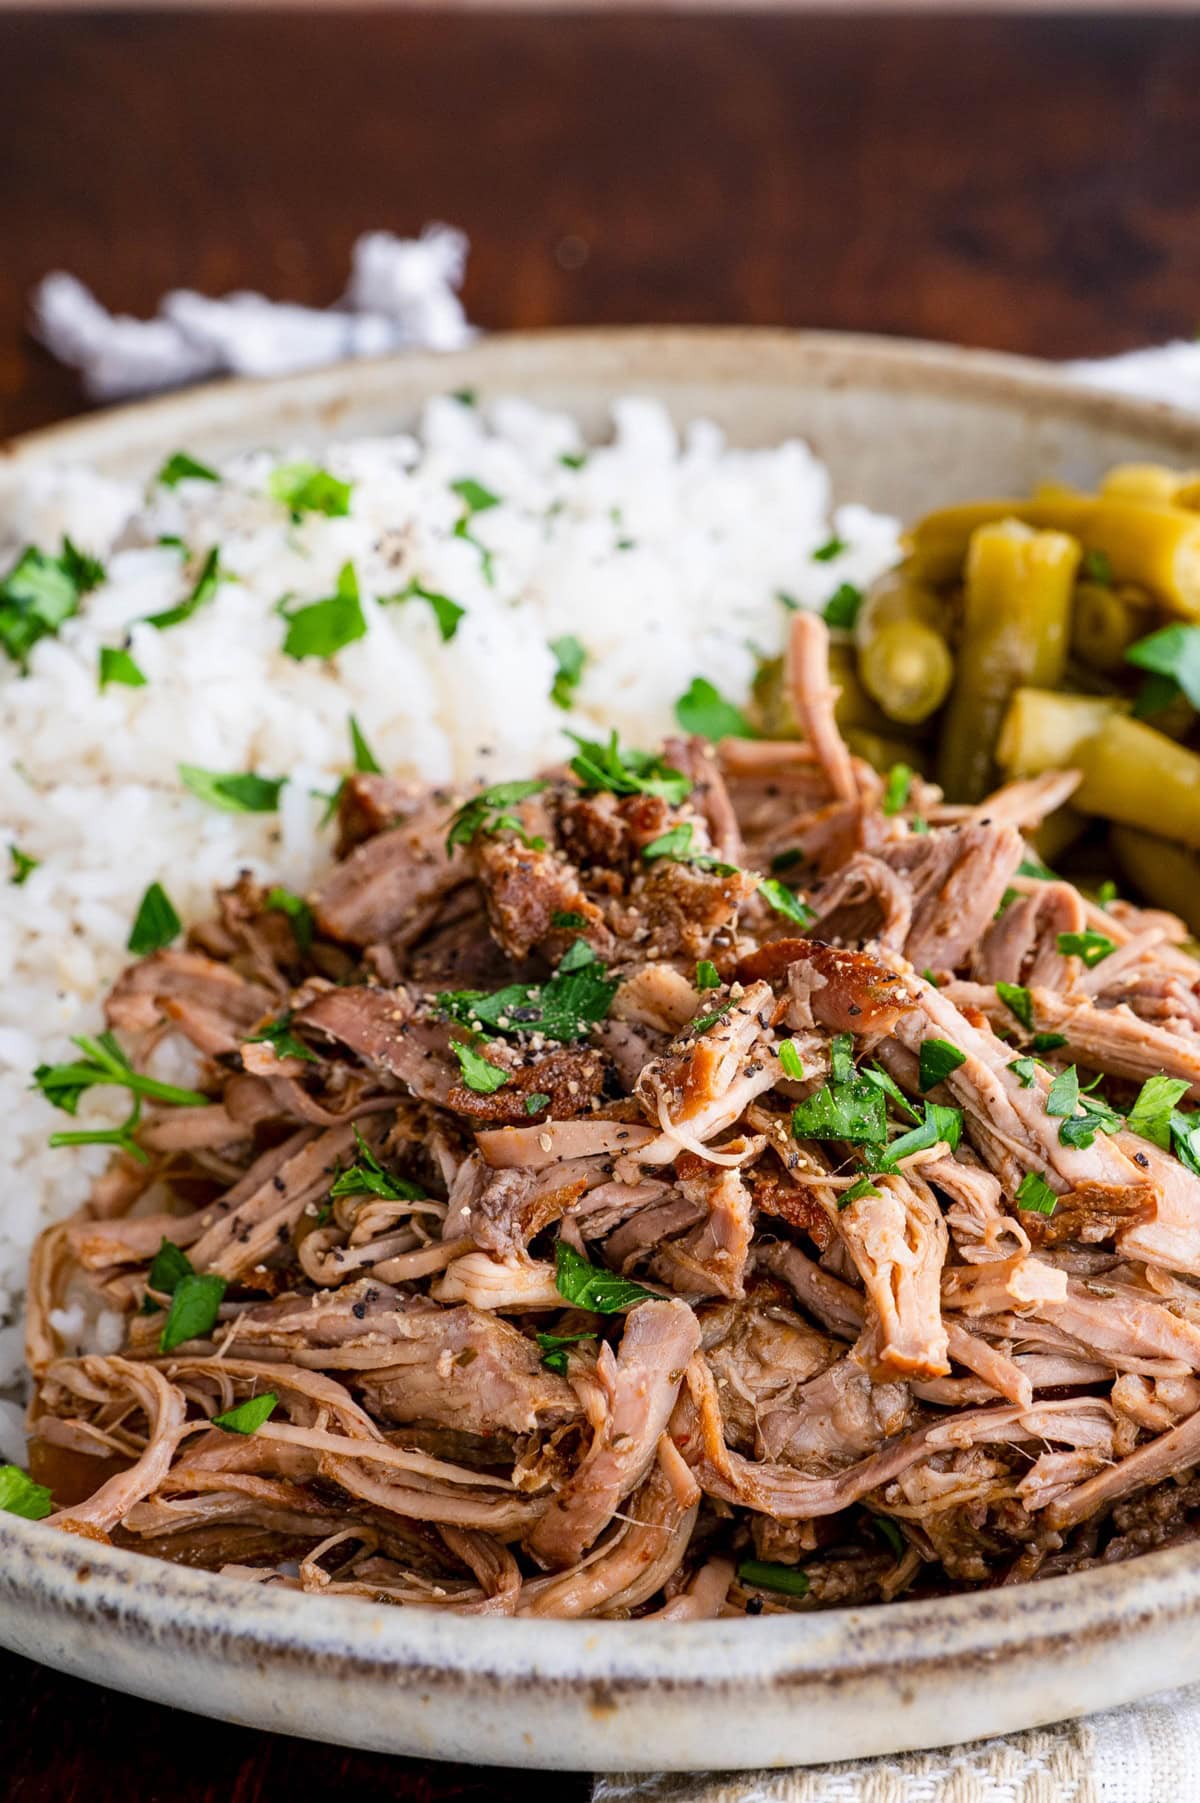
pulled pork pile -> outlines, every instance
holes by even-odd
[[[471,1612],[685,1618],[821,1606],[1025,1580],[1122,1558],[1193,1534],[1200,1495],[1200,1120],[1178,1104],[1200,1097],[1200,987],[1179,921],[1113,900],[1103,908],[1033,863],[1023,836],[1072,791],[1070,772],[1016,784],[967,809],[918,780],[882,779],[846,751],[833,720],[821,621],[797,617],[788,665],[803,741],[671,741],[657,757],[584,742],[570,768],[463,799],[357,775],[341,793],[339,861],[307,906],[242,878],[183,949],[160,949],[126,971],[108,1002],[107,1053],[143,1074],[164,1035],[182,1035],[199,1057],[192,1100],[148,1106],[82,1214],[42,1236],[31,1284],[32,1460],[58,1504],[50,1525],[261,1582]],[[80,1302],[124,1322],[120,1352],[63,1357],[50,1317]]]

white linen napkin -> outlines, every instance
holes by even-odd
[[[403,348],[453,350],[475,337],[459,299],[468,248],[465,235],[445,225],[430,225],[415,241],[376,231],[357,240],[347,293],[334,308],[319,311],[246,293],[213,300],[185,290],[166,295],[151,321],[112,316],[77,278],[59,272],[46,277],[32,297],[32,330],[58,359],[80,370],[87,394],[102,401],[186,385],[221,374],[273,375]],[[727,1774],[651,1774],[599,1777],[594,1784],[593,1803],[1182,1803],[1200,1795],[1200,1685],[1093,1717],[949,1749],[807,1768]],[[1200,410],[1200,342],[1181,341],[1104,360],[1067,364],[1080,381]]]

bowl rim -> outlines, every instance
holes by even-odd
[[[870,381],[885,389],[922,388],[931,394],[1020,401],[1033,413],[1053,413],[1097,430],[1125,430],[1153,435],[1189,457],[1200,453],[1200,419],[1188,409],[1095,386],[1071,372],[1070,366],[1012,353],[876,334],[751,326],[560,327],[485,335],[466,347],[450,352],[401,351],[273,377],[230,377],[98,409],[0,440],[0,477],[29,464],[66,455],[103,457],[122,434],[135,445],[157,445],[179,417],[189,420],[188,432],[224,429],[248,412],[270,418],[286,411],[325,414],[334,426],[338,415],[400,378],[401,386],[440,386],[423,380],[435,371],[446,371],[446,392],[477,372],[481,383],[502,394],[508,380],[527,379],[529,359],[552,363],[566,380],[583,357],[593,380],[603,373],[683,386],[696,380],[696,360],[704,359],[706,382],[734,373],[749,385],[773,387],[790,376],[823,376],[833,384]]]
[[[426,1673],[441,1683],[502,1682],[561,1692],[601,1683],[619,1692],[652,1688],[707,1697],[747,1686],[837,1685],[902,1667],[912,1683],[949,1667],[988,1667],[1011,1658],[1061,1658],[1150,1623],[1166,1628],[1200,1617],[1200,1562],[1189,1544],[1141,1554],[1128,1562],[1020,1586],[758,1619],[696,1622],[516,1621],[305,1594],[183,1567],[9,1516],[0,1516],[0,1606],[29,1608],[47,1619],[126,1624],[160,1640],[171,1633],[242,1659],[349,1674]],[[652,379],[659,385],[733,381],[765,386],[796,378],[995,400],[1091,427],[1146,435],[1182,456],[1200,455],[1200,418],[1177,407],[1093,388],[1065,369],[1035,359],[901,338],[752,327],[627,327],[496,334],[456,353],[403,353],[274,378],[224,380],[42,427],[0,444],[0,477],[61,456],[104,458],[122,438],[150,452],[185,420],[189,438],[231,426],[240,417],[326,417],[335,431],[337,415],[389,386],[449,390],[470,380],[498,393],[522,379],[526,362],[549,359],[564,380],[583,362],[589,382]]]

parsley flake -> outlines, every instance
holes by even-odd
[[[181,782],[201,800],[224,811],[237,813],[258,812],[275,812],[278,808],[280,794],[288,779],[268,779],[253,773],[214,773],[197,766],[182,764],[177,766]]]
[[[1161,1073],[1149,1078],[1144,1082],[1126,1120],[1127,1129],[1148,1139],[1163,1150],[1170,1150],[1172,1120],[1178,1103],[1190,1088],[1187,1080],[1174,1078]]]
[[[759,884],[758,893],[774,911],[803,929],[807,929],[817,918],[815,911],[801,898],[777,878],[765,878]]]
[[[586,1332],[568,1335],[561,1335],[539,1332],[535,1335],[538,1346],[543,1352],[542,1364],[548,1369],[565,1376],[567,1371],[567,1348],[574,1343],[597,1338],[595,1334]]]
[[[849,631],[854,629],[864,598],[862,590],[849,583],[842,583],[826,603],[822,613],[825,623],[831,628]]]
[[[354,766],[355,772],[367,774],[382,774],[382,770],[355,716],[351,713],[348,718]]]
[[[804,1076],[804,1067],[799,1048],[795,1040],[789,1039],[782,1042],[778,1048],[779,1063],[784,1075],[792,1081],[801,1081]]]
[[[127,943],[127,949],[138,957],[157,951],[170,944],[182,930],[182,922],[161,884],[156,881],[148,886],[141,900]]]
[[[314,936],[315,924],[312,910],[302,897],[282,886],[276,885],[268,891],[265,904],[267,909],[284,913],[288,917],[297,947],[302,953],[307,953],[311,948]]]
[[[743,711],[725,698],[709,680],[696,675],[687,689],[677,700],[674,707],[675,718],[682,731],[716,741],[727,737],[750,738],[757,736]]]
[[[838,1084],[828,1083],[808,1098],[795,1106],[792,1112],[792,1133],[796,1139],[845,1140],[851,1143],[872,1144],[880,1143],[886,1138],[887,1120],[884,1095],[879,1087],[860,1074],[849,1082]]]
[[[1016,1197],[1019,1210],[1050,1216],[1055,1212],[1058,1199],[1056,1193],[1039,1174],[1031,1171],[1024,1176],[1018,1188]]]
[[[740,1584],[796,1597],[803,1597],[808,1594],[810,1587],[809,1579],[803,1569],[778,1563],[755,1560],[742,1560],[737,1567],[737,1577]]]
[[[209,482],[217,482],[221,479],[216,471],[184,451],[178,451],[166,459],[154,479],[157,484],[173,489],[182,480],[199,480]]]
[[[288,507],[294,521],[299,521],[305,512],[314,512],[330,517],[343,517],[349,514],[352,485],[336,478],[328,471],[310,462],[300,461],[276,467],[268,481],[268,490],[272,498]]]
[[[551,978],[544,985],[509,985],[491,994],[475,991],[441,992],[435,1002],[441,1012],[484,1036],[536,1033],[561,1043],[584,1038],[594,1024],[605,1017],[620,981],[607,976],[606,968],[586,940],[577,939],[563,956]]]
[[[41,1520],[50,1515],[53,1509],[52,1494],[49,1488],[35,1483],[25,1471],[13,1464],[0,1465],[0,1510],[29,1520]]]
[[[653,1292],[604,1268],[593,1265],[560,1238],[556,1244],[556,1286],[566,1301],[574,1306],[599,1314],[616,1313],[634,1304],[653,1298]]]
[[[536,779],[492,785],[465,803],[452,815],[446,845],[448,853],[457,845],[468,846],[478,835],[491,836],[503,831],[515,832],[528,844],[521,820],[510,812],[511,808],[545,789],[545,783]]]
[[[248,1436],[254,1434],[271,1416],[278,1404],[278,1397],[276,1393],[268,1391],[248,1399],[233,1409],[212,1417],[211,1425],[224,1431]]]
[[[133,687],[147,686],[147,678],[127,649],[121,648],[102,647],[99,654],[98,686],[101,691],[110,683]]]
[[[9,882],[11,886],[23,886],[32,872],[40,866],[41,861],[24,852],[12,842],[9,846],[10,870]]]
[[[287,1010],[253,1034],[246,1036],[244,1044],[269,1044],[273,1049],[277,1059],[294,1058],[300,1061],[318,1063],[317,1057],[299,1038],[290,1031],[293,1015],[292,1010]]]
[[[510,1082],[510,1074],[492,1063],[463,1042],[452,1041],[450,1048],[458,1060],[465,1087],[479,1094],[492,1094]]]
[[[1200,626],[1179,623],[1163,627],[1132,645],[1126,652],[1126,661],[1150,674],[1152,684],[1144,706],[1140,703],[1136,710],[1139,715],[1160,711],[1181,690],[1193,706],[1200,707]]]
[[[185,622],[213,599],[221,583],[226,577],[220,566],[220,555],[218,547],[213,547],[207,555],[193,588],[183,602],[172,608],[146,617],[146,623],[161,631]]]
[[[999,998],[1022,1025],[1031,1030],[1034,1022],[1032,997],[1029,990],[1021,985],[1001,981],[996,983],[996,991]]]
[[[570,634],[549,641],[549,648],[556,661],[556,671],[550,692],[550,698],[554,704],[564,710],[568,710],[574,705],[575,693],[587,661],[587,652],[578,638]]]
[[[919,1069],[919,1088],[923,1092],[944,1081],[947,1076],[966,1061],[966,1054],[947,1040],[934,1038],[923,1041],[920,1048]]]
[[[962,1114],[959,1109],[925,1102],[923,1122],[891,1142],[879,1159],[878,1168],[885,1171],[895,1170],[902,1159],[918,1151],[929,1149],[940,1143],[945,1143],[952,1150],[956,1148],[961,1136]]]
[[[207,1337],[216,1323],[227,1286],[226,1280],[214,1274],[189,1274],[180,1277],[173,1291],[171,1304],[159,1340],[160,1353],[168,1353],[182,1343]]]
[[[888,774],[881,804],[884,815],[895,816],[908,804],[914,773],[913,769],[905,763],[901,762],[892,766]]]
[[[101,563],[79,551],[69,538],[64,536],[60,553],[57,558],[33,546],[26,547],[6,574],[0,578],[0,646],[12,660],[24,667],[34,645],[42,638],[56,635],[63,622],[77,613],[82,596],[106,579]]]
[[[425,1192],[420,1186],[395,1176],[384,1168],[356,1126],[354,1135],[358,1151],[358,1159],[355,1164],[337,1176],[329,1191],[330,1198],[368,1194],[390,1201],[400,1200],[414,1201],[423,1199]]]
[[[285,654],[298,662],[307,657],[330,658],[347,645],[366,637],[367,623],[361,607],[359,586],[353,562],[345,562],[337,577],[335,593],[331,596],[283,613],[287,628],[282,648]]]
[[[465,617],[467,609],[444,594],[430,588],[418,578],[413,578],[404,589],[391,596],[379,598],[383,604],[398,604],[413,599],[423,600],[430,606],[441,641],[446,644],[455,638],[461,620]]]
[[[1116,949],[1116,943],[1105,934],[1090,930],[1082,932],[1060,932],[1057,936],[1057,949],[1065,955],[1079,955],[1087,969],[1093,968]]]
[[[579,748],[569,767],[586,793],[609,791],[620,795],[651,794],[677,806],[685,799],[692,787],[691,778],[663,763],[661,756],[619,746],[618,735],[614,731],[607,742],[587,740],[573,733],[566,734]]]
[[[824,563],[830,562],[842,555],[848,550],[848,543],[835,535],[811,553],[812,561]]]
[[[700,992],[721,986],[721,977],[714,963],[709,960],[702,960],[697,963],[695,973],[695,986]]]

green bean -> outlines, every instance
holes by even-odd
[[[1053,769],[1069,767],[1079,746],[1101,729],[1110,715],[1129,712],[1130,702],[1116,697],[1080,695],[1022,686],[1014,692],[997,739],[996,758],[1008,779],[1031,776]]]
[[[1195,935],[1200,933],[1200,859],[1193,851],[1130,825],[1113,825],[1110,834],[1111,843],[1122,872],[1130,885],[1149,901],[1180,916]]]
[[[1013,692],[1023,685],[1052,689],[1061,681],[1066,657],[1071,595],[1080,553],[1075,540],[1053,531],[1034,532],[1014,519],[984,523],[973,533],[967,558],[957,680],[944,718],[938,779],[951,800],[980,800],[994,783],[994,744]]]
[[[943,704],[953,682],[954,662],[945,638],[930,627],[911,619],[881,626],[859,652],[859,670],[864,688],[890,719],[905,725],[916,725],[929,718]]]
[[[1124,824],[1143,827],[1150,820],[1163,837],[1193,846],[1200,845],[1200,756],[1143,722],[1113,714],[1098,732],[1077,748],[1071,762],[1083,772],[1083,781],[1071,800],[1080,810]]]
[[[1085,832],[1089,823],[1088,818],[1069,805],[1065,805],[1051,812],[1029,836],[1036,852],[1045,864],[1055,867],[1062,854]]]
[[[1071,645],[1073,654],[1084,664],[1105,674],[1114,674],[1122,670],[1126,651],[1138,639],[1151,631],[1152,604],[1143,592],[1129,585],[1115,586],[1086,581],[1076,586],[1072,616]]]
[[[916,580],[937,585],[954,581],[963,569],[972,535],[980,526],[1011,518],[1032,527],[1070,533],[1088,551],[1103,554],[1117,583],[1131,582],[1148,590],[1174,613],[1200,619],[1200,515],[1180,506],[1149,503],[1117,496],[1092,497],[1063,494],[1048,500],[994,500],[955,506],[926,516],[910,532],[909,572]]]
[[[1197,481],[1197,471],[1181,471],[1162,464],[1131,462],[1114,466],[1105,475],[1100,484],[1100,495],[1163,505],[1182,505],[1180,494]]]

